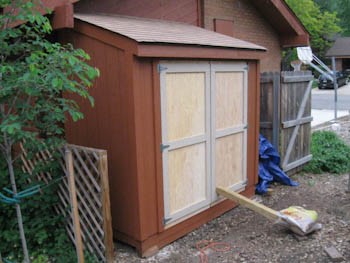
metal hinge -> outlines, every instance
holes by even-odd
[[[162,144],[160,146],[161,153],[162,152],[166,149],[170,147],[170,145],[166,145]]]
[[[160,64],[158,64],[157,67],[157,69],[159,73],[164,70],[167,70],[168,68],[164,66],[163,66]]]
[[[163,225],[165,225],[173,218],[163,218]]]

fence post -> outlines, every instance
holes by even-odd
[[[112,220],[110,208],[110,204],[108,174],[108,166],[107,153],[101,151],[99,154],[98,169],[100,173],[101,177],[102,202],[102,210],[104,221],[103,220],[104,239],[106,260],[108,263],[112,263],[114,260],[114,248],[113,239]]]
[[[273,75],[273,110],[272,131],[272,143],[276,150],[277,151],[279,152],[279,135],[280,121],[279,117],[280,107],[280,97],[279,93],[280,85],[281,80],[279,72],[275,72]]]
[[[66,164],[68,181],[69,185],[69,190],[72,207],[71,206],[72,212],[72,216],[74,228],[74,232],[75,244],[78,261],[78,263],[84,263],[83,245],[82,242],[81,231],[79,217],[78,204],[77,200],[75,183],[74,174],[73,158],[71,150],[70,151],[67,147],[65,150],[65,160]]]

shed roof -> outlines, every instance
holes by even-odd
[[[104,14],[75,14],[74,17],[80,20],[108,30],[119,34],[134,40],[140,43],[157,43],[176,44],[195,45],[244,49],[265,51],[266,48],[249,42],[200,28],[195,26],[177,22],[151,19],[135,17]]]
[[[341,38],[337,38],[335,42],[331,48],[327,51],[326,56],[327,57],[339,57],[346,56],[346,57],[350,56],[350,37],[339,37]]]

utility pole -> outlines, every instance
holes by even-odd
[[[338,120],[337,119],[337,100],[338,100],[337,96],[337,92],[338,86],[336,74],[336,68],[335,57],[332,57],[332,64],[333,76],[334,92],[334,121]]]

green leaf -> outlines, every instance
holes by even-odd
[[[51,83],[54,88],[58,87],[59,85],[59,79],[57,78],[53,78]]]

